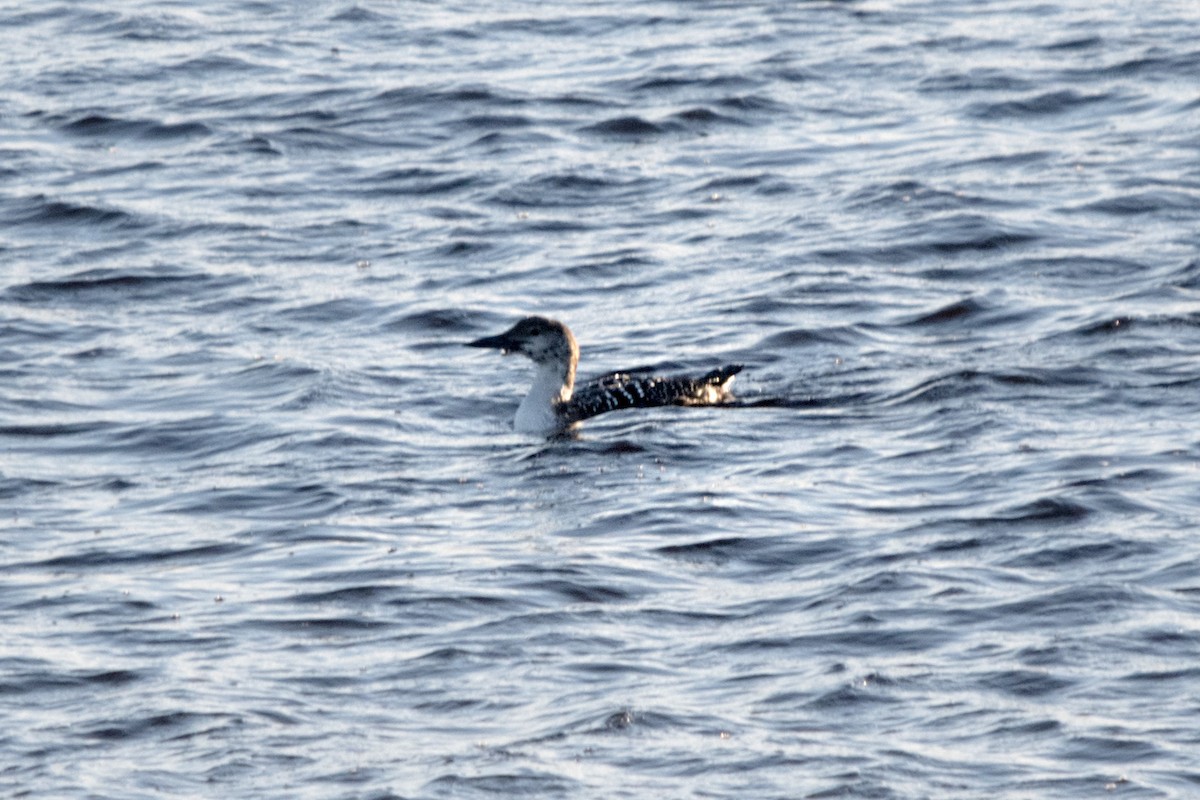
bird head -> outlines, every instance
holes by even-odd
[[[562,322],[538,316],[531,316],[521,320],[504,333],[467,342],[467,346],[498,349],[505,354],[522,354],[539,364],[560,362],[573,365],[578,357],[578,347],[570,330]]]

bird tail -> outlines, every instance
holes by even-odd
[[[723,387],[726,384],[737,374],[743,369],[743,365],[739,364],[727,365],[714,369],[700,378],[700,383],[719,387]]]

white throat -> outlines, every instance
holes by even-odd
[[[558,404],[570,400],[572,390],[565,385],[565,369],[562,364],[548,363],[536,364],[536,370],[532,387],[521,403],[517,411],[514,423],[516,432],[545,434],[553,432],[561,426],[557,410]]]

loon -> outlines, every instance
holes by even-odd
[[[499,349],[505,355],[519,353],[531,359],[536,367],[533,385],[517,410],[513,426],[517,432],[548,435],[570,429],[583,420],[612,410],[673,405],[718,405],[732,400],[729,385],[743,365],[725,365],[700,376],[643,377],[617,371],[586,382],[576,390],[575,381],[579,350],[575,337],[567,326],[559,321],[538,316],[531,316],[521,320],[503,333],[466,343],[470,347]]]

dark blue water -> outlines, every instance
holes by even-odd
[[[0,794],[17,797],[408,798],[1039,798],[1200,796],[1200,102],[1200,7],[1192,2],[929,2],[194,3],[136,1],[0,4],[0,756]],[[510,421],[530,375],[524,364],[460,346],[532,312],[564,318],[582,342],[584,374],[645,365],[670,373],[744,362],[735,408],[637,410],[593,419],[577,438],[547,442],[513,434]]]

